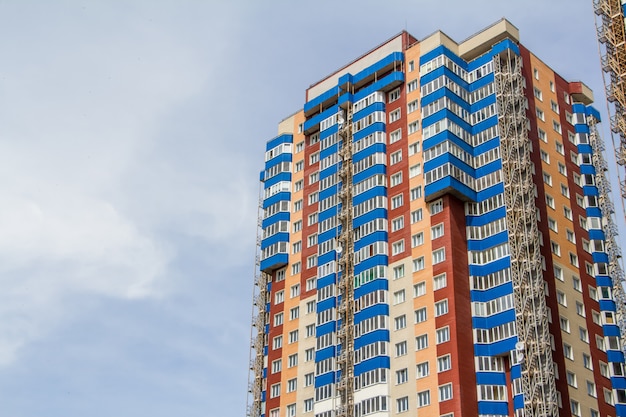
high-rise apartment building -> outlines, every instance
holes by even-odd
[[[257,276],[249,415],[270,417],[415,416],[626,416],[626,382],[623,350],[623,289],[604,162],[591,91],[582,82],[568,82],[520,43],[518,30],[504,19],[459,43],[439,31],[419,41],[404,31],[308,88],[304,108],[279,123],[279,135],[267,142],[260,213],[259,272]]]

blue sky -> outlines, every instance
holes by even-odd
[[[0,417],[244,416],[245,412],[258,194],[265,142],[276,134],[277,122],[302,107],[307,86],[404,29],[421,39],[439,28],[459,41],[506,15],[520,30],[523,43],[568,80],[582,79],[595,90],[598,109],[605,110],[591,0],[461,1],[265,1],[0,1]]]

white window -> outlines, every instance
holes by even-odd
[[[404,216],[402,216],[392,220],[392,232],[394,232],[400,230],[404,227]]]
[[[275,300],[274,304],[279,304],[283,302],[284,302],[284,290],[280,290],[275,293]]]
[[[429,362],[423,362],[416,365],[416,379],[422,378],[428,376],[429,374]]]
[[[429,204],[429,211],[431,216],[439,213],[444,210],[443,209],[443,201],[444,200],[440,199]]]
[[[405,328],[406,328],[406,316],[404,315],[402,315],[395,318],[394,317],[395,330],[399,330]]]
[[[390,155],[390,165],[393,165],[399,163],[402,159],[402,150],[400,150],[395,152]]]
[[[290,287],[290,298],[292,298],[296,297],[300,295],[300,284],[296,284]]]
[[[411,166],[409,170],[409,177],[412,178],[416,176],[421,174],[422,170],[421,169],[421,164],[416,164],[412,166]]]
[[[282,312],[278,313],[277,312],[274,316],[274,326],[279,326],[283,324],[284,320],[284,316]]]
[[[389,138],[389,144],[397,142],[402,139],[402,129],[398,129],[390,133]]]
[[[396,305],[405,302],[406,298],[405,290],[403,289],[395,292],[394,293],[394,305]],[[405,320],[406,322],[406,317]]]
[[[409,410],[409,401],[408,397],[405,396],[396,400],[396,405],[397,413],[401,413],[406,412]]]
[[[391,187],[396,186],[402,183],[402,173],[401,171],[391,175],[390,179]]]
[[[446,342],[450,340],[450,336],[449,327],[445,327],[436,330],[436,336],[437,344],[438,344]]]
[[[313,410],[314,402],[314,398],[304,399],[304,412],[312,412]]]
[[[426,307],[423,307],[415,311],[415,322],[418,323],[423,322],[427,320],[427,312]]]
[[[420,232],[412,236],[411,240],[412,244],[412,247],[416,247],[421,245],[424,243],[424,239],[423,232]]]
[[[282,369],[282,361],[283,360],[279,359],[272,362],[272,373],[276,373],[281,371]]]
[[[400,97],[400,88],[398,87],[390,92],[388,95],[388,103],[390,103],[399,99]]]
[[[393,197],[392,196],[391,203],[391,208],[394,209],[401,207],[403,204],[403,196],[404,195],[400,194]]]
[[[414,297],[417,297],[422,296],[426,294],[426,285],[425,280],[414,285]]]
[[[297,366],[298,362],[298,353],[288,356],[288,367],[291,368]]]
[[[392,123],[400,119],[401,115],[401,109],[399,108],[390,113],[389,116],[389,122]]]
[[[292,246],[292,252],[293,254],[298,253],[301,251],[302,245],[301,241],[296,241]]]
[[[419,108],[419,100],[415,100],[408,103],[407,107],[408,111],[406,112],[411,113],[415,111]]]
[[[446,401],[452,399],[453,395],[453,390],[452,385],[453,384],[449,383],[439,387],[439,401],[441,402]]]
[[[445,224],[441,223],[432,227],[431,228],[431,239],[433,240],[438,238],[444,235],[444,225]]]
[[[305,378],[304,376],[305,382],[304,386],[309,386],[313,385],[314,381],[314,373],[308,373],[310,374],[305,374]]]
[[[410,190],[410,200],[413,201],[422,197],[422,185],[415,187]]]
[[[435,303],[435,317],[437,317],[448,313],[448,300],[446,299]]]
[[[423,256],[413,260],[413,272],[416,272],[424,269],[425,267],[425,260]]]
[[[274,398],[280,396],[280,392],[281,388],[280,383],[278,383],[271,386],[270,394],[270,398]]]
[[[396,384],[400,385],[401,384],[408,382],[408,370],[409,369],[406,368],[396,371]]]
[[[423,219],[423,212],[421,208],[411,212],[411,224],[417,223]]]
[[[428,335],[426,334],[422,334],[424,335],[417,336],[416,339],[416,350],[422,350],[428,347]]]
[[[427,390],[426,391],[422,391],[417,393],[417,405],[418,407],[422,407],[430,405],[430,392],[431,391]]]
[[[398,279],[404,277],[405,275],[405,269],[404,265],[400,265],[395,267],[394,266],[393,271],[394,279]]]
[[[417,120],[410,123],[409,122],[408,129],[408,133],[411,134],[415,133],[415,132],[419,131],[419,121]],[[409,154],[411,154],[411,148],[410,150],[411,145],[409,145]]]
[[[433,290],[438,290],[443,288],[447,286],[447,278],[445,273],[434,277],[433,280]]]
[[[392,245],[392,255],[396,255],[401,253],[404,252],[404,240],[399,240],[401,241],[394,242]]]
[[[444,261],[445,261],[445,248],[441,248],[434,250],[432,253],[433,265],[440,263]]]
[[[437,372],[444,372],[451,369],[452,365],[451,362],[451,358],[450,354],[449,354],[437,358]]]
[[[297,388],[297,380],[298,379],[294,378],[287,381],[287,392],[292,392],[296,390]]]
[[[404,342],[397,343],[395,346],[396,355],[397,357],[406,355],[407,353],[407,345],[406,341],[402,341]]]
[[[545,121],[545,115],[542,109],[536,108],[536,114],[537,118],[543,121]]]

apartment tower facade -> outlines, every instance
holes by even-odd
[[[518,29],[503,19],[459,44],[440,31],[420,41],[404,31],[308,88],[303,109],[280,122],[278,136],[267,141],[260,205],[260,227],[248,415],[256,417],[320,417],[413,415],[432,416],[626,416],[626,384],[623,348],[623,289],[603,155],[591,91],[581,82],[567,82],[520,43]]]

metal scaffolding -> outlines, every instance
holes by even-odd
[[[341,348],[338,354],[337,363],[340,374],[336,385],[341,402],[336,411],[336,417],[354,417],[354,240],[352,222],[353,165],[352,160],[353,153],[352,132],[352,104],[349,102],[339,109],[339,128],[338,132],[340,165],[338,174],[341,184],[338,195],[341,206],[338,215],[339,224],[341,229],[338,236],[338,267],[339,273],[338,292],[340,297],[337,308],[338,319],[337,339]]]
[[[260,248],[262,229],[262,200],[260,197],[259,202],[258,218],[257,249],[255,259],[255,266],[253,298],[250,356],[248,383],[247,417],[260,417],[263,413],[262,402],[263,380],[264,356],[264,348],[266,343],[265,326],[268,321],[269,312],[265,310],[269,299],[269,293],[267,290],[270,275],[260,271]]]
[[[546,306],[535,198],[535,187],[532,174],[531,145],[528,135],[528,120],[526,116],[526,99],[524,95],[524,82],[521,57],[508,49],[494,57],[495,81],[499,119],[498,124],[503,168],[504,192],[511,258],[511,275],[513,284],[518,338],[518,356],[521,367],[521,379],[524,398],[524,415],[528,417],[558,416],[558,409],[555,378],[548,324],[548,311]]]
[[[617,164],[626,165],[626,31],[624,10],[620,0],[593,0],[595,12],[600,19],[596,20],[597,36],[600,43],[604,45],[604,54],[601,58],[602,66],[605,75],[604,79],[607,99],[613,105],[608,107],[611,114],[611,129],[613,133],[619,136],[620,144],[615,150]],[[626,183],[620,179],[621,195],[623,199],[626,198]]]
[[[596,171],[595,178],[595,182],[598,189],[598,204],[603,216],[602,227],[605,236],[604,249],[608,257],[608,275],[611,277],[613,286],[612,291],[616,306],[616,321],[620,329],[621,338],[620,343],[622,351],[626,354],[626,295],[624,289],[624,272],[619,262],[621,255],[621,250],[616,240],[618,233],[617,225],[613,222],[612,218],[614,211],[614,207],[610,197],[611,193],[611,189],[609,181],[605,174],[608,169],[608,165],[603,156],[605,148],[603,141],[599,134],[597,126],[598,121],[593,115],[587,116],[587,123],[589,127],[589,142],[592,148],[592,159],[593,165]]]

